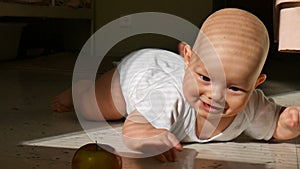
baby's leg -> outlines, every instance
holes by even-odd
[[[51,106],[54,111],[61,112],[68,112],[73,110],[74,108],[72,96],[72,88],[69,88],[61,93],[52,100],[52,102]],[[87,81],[83,80],[78,82],[72,87],[75,87],[77,91],[80,90],[80,92],[84,92],[90,87],[90,83]]]
[[[68,89],[56,97],[53,101],[52,106],[53,110],[61,112],[69,111],[75,107],[85,119],[96,121],[109,120],[118,120],[124,117],[125,113],[125,102],[122,94],[119,79],[120,81],[118,72],[114,69],[105,73],[96,80],[94,87],[92,85],[93,81],[84,80],[78,81],[73,87],[73,94],[72,89]],[[75,102],[73,104],[73,97]]]
[[[121,90],[120,83],[119,73],[114,69],[110,71],[109,71],[101,76],[95,83],[95,91],[89,91],[91,92],[95,92],[96,98],[97,104],[102,115],[102,119],[97,115],[94,117],[95,113],[90,111],[91,109],[85,111],[86,115],[90,116],[93,113],[92,118],[96,118],[96,119],[101,120],[104,118],[106,120],[117,120],[122,119],[125,115],[126,110],[124,98]]]
[[[95,88],[90,88],[85,92],[80,94],[79,98],[78,107],[81,113],[86,119],[99,121],[104,120],[118,120],[123,118],[125,114],[125,102],[122,94],[119,79],[120,81],[118,72],[114,69],[107,72],[97,79],[95,83]]]

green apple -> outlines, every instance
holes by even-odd
[[[72,169],[121,169],[122,167],[122,162],[121,157],[113,153],[111,153],[115,150],[111,147],[107,145],[94,143],[89,143],[79,148],[75,153],[72,160]],[[101,147],[105,147],[105,149],[103,148]]]

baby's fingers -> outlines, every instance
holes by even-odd
[[[148,139],[144,141],[142,145],[142,150],[145,152],[153,152],[162,153],[167,151],[173,148],[178,151],[182,151],[183,148],[182,147],[176,136],[171,133],[167,131],[165,131],[163,132],[150,138],[146,138]]]
[[[299,126],[300,122],[300,113],[299,109],[292,107],[288,109],[288,114],[286,120],[286,122],[288,126],[293,128]]]
[[[183,149],[182,145],[180,143],[174,134],[173,134],[169,132],[168,131],[167,136],[165,142],[166,146],[167,145],[171,148],[173,148],[178,151],[182,151]]]
[[[173,148],[171,149],[170,150],[156,156],[155,157],[157,160],[164,163],[165,162],[169,162],[167,161],[172,162],[178,161],[177,160],[177,156],[175,152],[176,150]]]

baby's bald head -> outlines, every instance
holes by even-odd
[[[246,11],[238,9],[232,8],[227,8],[218,11],[209,16],[205,21],[202,26],[198,37],[192,50],[201,58],[209,46],[213,46],[216,52],[220,58],[223,64],[225,72],[229,65],[232,69],[232,65],[236,65],[236,68],[241,69],[247,69],[252,71],[252,75],[258,76],[261,72],[267,56],[269,47],[269,39],[267,30],[263,23],[254,15]],[[202,43],[201,37],[203,38],[204,35],[211,44]]]

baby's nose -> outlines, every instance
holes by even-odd
[[[211,99],[215,102],[219,103],[223,103],[225,101],[225,97],[226,89],[224,87],[220,86],[212,86],[211,95],[210,99]]]

